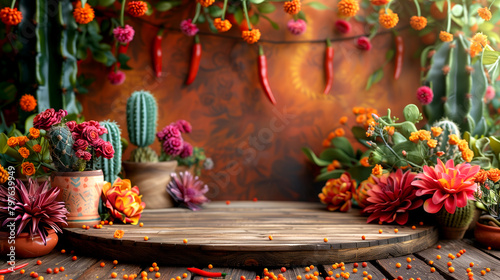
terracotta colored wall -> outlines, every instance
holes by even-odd
[[[346,115],[350,117],[349,124],[355,123],[350,109],[354,106],[370,106],[383,111],[390,105],[396,116],[400,115],[405,104],[415,102],[414,91],[418,87],[419,73],[418,59],[413,58],[418,46],[418,39],[406,29],[403,33],[407,50],[404,59],[405,68],[399,81],[392,80],[393,66],[391,62],[384,67],[386,77],[368,91],[364,90],[368,77],[385,61],[385,52],[392,47],[393,38],[390,32],[373,38],[373,50],[366,52],[355,48],[355,39],[334,42],[335,53],[334,66],[336,70],[333,89],[330,95],[322,95],[325,81],[323,69],[324,43],[301,43],[289,44],[263,43],[269,66],[269,78],[278,103],[275,107],[270,104],[260,87],[257,74],[257,47],[248,45],[240,39],[237,28],[222,37],[209,34],[201,35],[203,50],[200,70],[194,83],[189,86],[182,85],[187,75],[193,39],[175,31],[169,31],[163,42],[163,76],[157,79],[153,76],[151,65],[151,42],[158,29],[140,21],[132,21],[137,34],[129,49],[131,71],[126,71],[128,80],[121,86],[112,86],[105,77],[107,70],[92,64],[84,64],[84,72],[93,72],[97,79],[86,96],[80,96],[87,119],[113,119],[119,122],[127,136],[125,110],[126,99],[133,91],[143,89],[151,91],[159,100],[159,129],[177,119],[186,119],[192,123],[194,132],[184,138],[194,145],[204,147],[208,156],[213,158],[216,167],[211,171],[205,172],[202,178],[212,188],[209,195],[212,200],[238,199],[311,200],[316,200],[321,186],[313,183],[314,170],[300,150],[302,146],[310,146],[317,151],[321,151],[321,142],[328,132],[335,128],[340,117]],[[285,25],[289,18],[279,7],[272,16],[280,24],[281,30],[275,31],[264,21],[256,27],[262,30],[264,40],[287,41],[324,39],[328,36],[333,39],[341,38],[333,32],[334,11],[317,12],[307,7],[303,8],[308,15],[308,30],[304,35],[297,37],[287,33]],[[155,18],[156,22],[167,22],[167,26],[176,28],[181,19],[188,17],[193,10],[189,7],[177,10],[163,18]],[[365,26],[357,24],[350,36],[364,33]],[[159,144],[155,143],[154,148],[159,152]],[[323,1],[327,6],[331,2]]]

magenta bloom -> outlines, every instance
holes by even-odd
[[[82,139],[77,139],[73,145],[73,149],[76,150],[86,150],[89,145],[89,144],[86,140]]]
[[[184,120],[178,120],[175,124],[175,125],[179,130],[182,133],[190,133],[192,131],[192,127],[190,123],[188,121]]]
[[[192,19],[187,19],[182,21],[181,20],[180,28],[183,33],[188,36],[193,36],[197,34],[199,30],[196,25],[192,23]]]
[[[108,75],[107,77],[110,83],[114,85],[119,85],[123,84],[126,78],[126,76],[124,72],[119,70],[115,71],[111,71]]]
[[[126,44],[132,41],[135,33],[134,29],[130,25],[126,25],[123,27],[119,27],[121,26],[116,27],[113,31],[114,36],[119,43]]]
[[[372,47],[371,43],[368,37],[362,36],[363,37],[359,37],[356,44],[359,49],[369,51]]]
[[[67,116],[67,114],[68,114],[66,110],[60,109],[57,113],[53,108],[49,108],[35,116],[34,120],[33,121],[33,127],[40,129],[48,130],[52,126],[60,123],[63,117]]]
[[[366,200],[368,204],[363,211],[371,214],[366,222],[379,221],[389,223],[395,222],[401,225],[403,225],[407,223],[409,216],[409,211],[419,208],[423,204],[423,200],[418,198],[416,195],[416,189],[410,184],[415,180],[416,174],[409,170],[403,174],[402,170],[398,169],[397,171],[392,173],[388,176],[382,176],[378,178],[374,176],[371,177],[376,184],[367,183],[370,185],[371,189],[367,191],[368,197]]]
[[[446,165],[438,158],[437,163],[435,167],[423,166],[423,172],[416,176],[417,180],[411,184],[418,189],[415,195],[420,196],[428,195],[433,196],[424,201],[424,210],[429,213],[437,213],[442,209],[443,205],[450,214],[454,214],[456,207],[465,207],[469,199],[474,199],[474,193],[478,187],[474,180],[474,176],[480,170],[480,165],[472,166],[468,163],[459,164],[455,166],[453,160],[447,161]]]
[[[77,150],[75,153],[75,154],[77,157],[86,161],[89,161],[91,158],[91,154],[89,152],[82,150]]]
[[[339,33],[346,34],[350,32],[351,30],[351,25],[348,21],[340,19],[336,21],[335,22],[335,28]]]
[[[103,140],[101,139],[103,141],[101,141],[99,146],[95,147],[96,155],[98,157],[103,156],[104,158],[109,159],[113,158],[115,152],[113,147],[111,143]]]
[[[198,177],[193,177],[192,173],[186,172],[180,172],[178,176],[176,173],[171,174],[172,178],[170,182],[167,187],[167,191],[173,198],[177,203],[182,204],[190,209],[194,211],[201,209],[201,205],[204,203],[209,202],[209,199],[205,197],[205,193],[209,191],[208,186],[198,179]]]
[[[494,99],[496,94],[495,95],[495,90],[493,86],[489,85],[486,90],[485,97],[486,102],[489,102]]]
[[[293,20],[288,21],[287,26],[288,30],[294,35],[300,35],[304,33],[306,31],[307,25],[305,21],[301,19]]]
[[[162,147],[164,152],[168,155],[176,156],[180,154],[184,148],[184,144],[182,138],[178,137],[173,137],[164,141]]]
[[[180,138],[181,136],[181,132],[180,127],[174,124],[170,124],[172,125],[168,125],[162,129],[162,130],[157,133],[157,137],[160,142],[163,141],[167,140],[171,138]]]
[[[98,139],[102,139],[99,136],[99,132],[97,128],[94,126],[88,126],[84,128],[81,134],[81,138],[85,140],[89,143],[94,146],[97,144]]]
[[[187,142],[184,142],[184,145],[182,150],[179,156],[182,158],[186,158],[192,155],[193,153],[193,148],[191,144]]]
[[[417,98],[423,105],[427,105],[431,103],[434,97],[433,92],[431,88],[427,86],[422,86],[417,89]]]

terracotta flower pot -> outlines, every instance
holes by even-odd
[[[43,241],[39,235],[37,235],[32,239],[27,232],[24,232],[15,238],[15,243],[9,244],[9,232],[0,232],[0,254],[8,258],[12,255],[10,250],[14,248],[15,254],[14,259],[23,258],[30,258],[42,256],[47,254],[51,252],[58,242],[58,236],[53,229],[49,229],[48,234],[46,238],[47,243],[48,244],[44,245]]]
[[[129,179],[133,186],[138,186],[140,193],[142,196],[142,201],[146,203],[146,209],[167,208],[175,206],[173,200],[166,190],[167,185],[171,179],[170,174],[176,171],[177,161],[154,162],[140,163],[125,161],[122,163],[125,173],[125,178]]]
[[[58,201],[64,201],[69,212],[67,219],[68,227],[80,227],[83,225],[91,226],[100,223],[100,217],[98,211],[99,203],[104,181],[102,170],[96,170],[94,171],[70,172],[58,172],[53,175],[51,185],[55,187],[59,187],[61,191],[58,197]]]
[[[500,249],[500,227],[496,227],[490,226],[476,222],[476,227],[474,231],[474,235],[477,241],[486,246],[490,247],[494,249]]]

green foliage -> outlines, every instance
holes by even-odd
[[[498,137],[494,136],[485,137],[483,136],[476,138],[472,136],[469,132],[464,132],[464,139],[468,142],[471,149],[474,153],[474,156],[470,164],[481,166],[482,169],[487,170],[500,167],[500,140]]]
[[[199,176],[201,173],[201,168],[202,164],[207,158],[205,154],[205,150],[203,148],[199,147],[193,147],[193,152],[191,156],[184,158],[177,157],[176,159],[177,161],[179,166],[185,166],[189,167],[194,166],[195,170],[194,171],[195,174]],[[160,156],[160,161],[162,161],[162,159]]]

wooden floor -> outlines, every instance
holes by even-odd
[[[101,229],[92,229],[86,230],[81,228],[65,229],[64,236],[76,250],[89,254],[98,251],[101,256],[113,259],[117,258],[131,262],[139,259],[145,262],[159,261],[171,265],[204,265],[208,262],[214,265],[232,267],[273,265],[278,266],[301,265],[308,263],[330,263],[342,260],[346,262],[381,259],[386,257],[404,255],[425,249],[435,244],[438,239],[438,232],[433,226],[421,225],[409,226],[366,224],[367,218],[361,215],[359,210],[353,209],[349,213],[331,212],[325,210],[325,206],[319,203],[281,202],[234,202],[229,205],[223,202],[213,202],[202,210],[196,212],[186,209],[175,208],[145,211],[141,219],[145,226],[119,225],[105,226]],[[125,232],[123,238],[117,239],[112,236],[117,229]],[[144,236],[149,238],[146,242]]]

